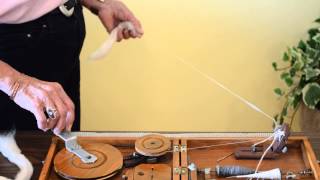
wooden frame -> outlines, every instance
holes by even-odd
[[[211,149],[207,150],[206,149],[195,151],[190,151],[189,148],[205,145],[231,141],[235,141],[249,139],[245,137],[230,137],[226,138],[220,137],[191,137],[189,138],[184,136],[183,138],[175,137],[171,137],[172,145],[176,148],[171,155],[171,161],[168,161],[172,167],[172,180],[189,180],[187,179],[195,180],[200,179],[198,174],[195,171],[191,172],[187,170],[188,164],[193,161],[197,161],[199,165],[207,163],[205,162],[201,163],[201,158],[206,157],[206,152],[208,155],[208,160],[211,156],[214,160],[218,155],[213,156],[211,153],[215,153],[215,151]],[[280,168],[285,168],[285,158],[291,157],[291,161],[297,161],[298,165],[287,165],[293,168],[300,167],[311,168],[314,173],[314,177],[310,179],[320,180],[320,169],[308,138],[304,136],[294,136],[289,138],[289,155],[285,155],[276,162],[284,161]],[[110,144],[120,148],[122,152],[129,151],[134,151],[134,142],[137,137],[79,137],[79,143],[97,142],[101,142]],[[51,180],[58,179],[53,170],[53,160],[55,155],[63,146],[63,142],[54,136],[39,178],[41,180]],[[267,161],[265,166],[262,165],[262,169],[267,168],[273,163]],[[252,166],[258,162],[256,161],[251,161],[247,164]],[[122,178],[112,178],[110,180],[117,180]],[[225,162],[232,162],[232,158]],[[197,159],[197,155],[202,156]],[[225,151],[233,150],[230,148]],[[209,164],[213,167],[215,164]],[[290,146],[292,150],[290,152]],[[221,152],[221,147],[219,152]]]

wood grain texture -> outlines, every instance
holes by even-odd
[[[31,180],[39,179],[41,170],[43,166],[43,162],[45,159],[51,143],[52,134],[39,131],[20,131],[22,132],[17,132],[16,137],[17,142],[22,151],[26,156],[30,160],[34,167],[34,173]],[[79,140],[83,141],[84,143],[93,140],[96,142],[108,143],[115,146],[120,149],[123,154],[128,154],[134,152],[134,143],[135,137],[114,138],[110,137],[91,137],[81,138],[80,136]],[[7,177],[14,178],[17,172],[18,172],[18,168],[0,155],[0,175],[3,175]],[[316,133],[311,133],[305,132],[303,133],[292,133],[292,137],[295,137],[297,135],[307,135],[316,154],[317,159],[320,159],[320,132]],[[179,154],[177,155],[168,154],[168,160],[163,161],[163,163],[174,164],[171,158],[176,159]],[[50,179],[60,179],[54,172],[50,171]],[[112,179],[121,180],[121,173],[117,175]],[[63,144],[57,143],[57,149],[61,149]],[[174,180],[178,180],[178,179],[173,177]],[[192,158],[191,162],[195,160]]]
[[[143,155],[148,156],[153,156],[155,157],[163,155],[171,148],[171,143],[170,139],[162,135],[158,134],[150,134],[137,139],[135,143],[135,148],[137,152]]]
[[[56,154],[57,149],[58,137],[53,137],[52,140],[52,142],[50,146],[45,160],[44,163],[42,170],[39,177],[39,180],[44,180],[48,178],[49,178],[51,167],[52,169],[52,163],[50,162],[53,162],[54,154]]]
[[[90,137],[78,137],[78,141],[80,145],[100,143],[105,144],[109,144],[119,149],[123,156],[125,156],[131,154],[135,151],[134,145],[135,141],[136,138],[119,138],[115,137],[111,138],[107,137],[106,138],[96,137],[98,138]],[[111,180],[123,180],[122,176],[127,174],[128,180],[133,180],[129,178],[133,178],[133,175],[130,170],[126,168],[119,171],[119,173],[109,178]],[[160,157],[159,160],[159,164],[165,164],[170,167],[172,166],[172,160],[173,158],[172,153],[168,153],[165,155]],[[54,170],[51,169],[49,177],[47,180],[58,180],[63,179],[57,175]],[[64,144],[60,139],[57,145],[57,149],[60,150],[64,148]],[[171,169],[170,171],[170,178],[171,176]],[[53,155],[56,156],[56,154]]]
[[[303,148],[307,151],[305,152],[308,159],[308,162],[310,162],[310,166],[313,171],[315,174],[315,179],[318,180],[320,179],[320,168],[314,153],[312,149],[312,147],[309,141],[305,138],[303,141],[303,144],[305,148]]]
[[[307,179],[319,179],[319,172],[318,168],[314,168],[314,164],[316,164],[314,153],[312,151],[311,146],[305,145],[305,149],[307,160],[303,157],[304,152],[301,150],[301,146],[307,138],[302,137],[294,137],[289,139],[287,146],[289,151],[285,154],[281,154],[278,159],[270,160],[264,160],[261,166],[260,170],[268,170],[276,168],[280,168],[284,172],[292,171],[293,172],[298,172],[307,168],[312,167],[314,173],[314,177],[308,177]],[[256,169],[255,168],[259,160],[238,160],[233,156],[231,156],[218,163],[215,161],[233,152],[236,148],[244,146],[250,146],[253,144],[251,143],[232,145],[202,149],[191,150],[187,152],[191,162],[196,164],[197,167],[201,169],[211,167],[213,170],[216,165],[237,165],[244,166],[249,168]],[[201,139],[191,139],[187,140],[189,148],[209,145],[216,144],[222,144],[227,143],[231,141],[235,141],[235,139],[227,140],[223,138],[221,139],[210,140],[208,139]],[[205,175],[200,173],[197,178],[200,179],[204,179]],[[209,178],[218,178],[214,174]],[[310,164],[310,166],[306,166],[306,164]]]
[[[172,165],[173,168],[177,168],[180,167],[180,153],[178,152],[173,152],[173,156]],[[174,170],[172,171],[173,175],[172,173],[173,180],[180,180],[180,175],[174,172]],[[174,139],[173,142],[173,147],[181,145],[180,144],[180,143],[178,139]]]
[[[109,177],[114,174],[122,168],[123,162],[123,157],[120,151],[116,148],[108,144],[100,143],[92,143],[88,144],[80,144],[84,149],[97,157],[97,161],[93,163],[83,163],[79,157],[68,151],[64,148],[58,152],[55,156],[54,161],[54,168],[57,173],[63,177],[69,179],[97,179],[103,177]]]
[[[172,179],[171,174],[172,171],[170,166],[165,164],[140,164],[134,168],[134,176],[133,180],[170,180]]]
[[[180,162],[182,163],[180,164],[182,168],[187,168],[188,166],[188,162],[187,151],[183,151],[183,152],[181,151],[180,155],[181,159]],[[187,139],[181,139],[181,146],[185,146],[187,149]],[[188,180],[188,173],[184,174],[181,175],[181,180]]]

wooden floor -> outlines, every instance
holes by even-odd
[[[34,167],[34,174],[32,179],[38,179],[45,157],[51,141],[52,134],[48,133],[38,132],[32,131],[34,132],[21,132],[17,133],[16,138],[19,146],[27,157],[32,163]],[[13,179],[18,170],[18,168],[10,163],[4,158],[0,155],[0,175],[5,176]],[[308,136],[313,146],[315,152],[318,159],[320,159],[320,132],[318,133],[305,133],[306,136]],[[302,133],[295,133],[292,135],[303,135]]]

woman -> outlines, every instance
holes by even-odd
[[[117,0],[12,0],[1,2],[0,11],[0,90],[4,93],[0,93],[0,109],[1,129],[7,131],[12,129],[25,130],[29,130],[38,128],[44,131],[51,129],[57,134],[64,130],[80,130],[80,75],[79,56],[85,35],[85,29],[82,11],[82,6],[86,7],[98,16],[108,32],[115,28],[121,21],[130,21],[134,25],[135,29],[139,34],[143,33],[140,23],[123,3]],[[125,29],[121,29],[118,34],[118,41],[125,39],[138,37],[139,35]]]

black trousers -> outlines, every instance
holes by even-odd
[[[57,82],[61,84],[66,92],[73,101],[75,105],[75,121],[73,126],[73,130],[80,130],[80,69],[79,56],[85,36],[85,28],[81,4],[75,8],[75,13],[70,17],[66,17],[57,9],[33,21],[21,24],[0,24],[0,60],[4,61],[20,72],[33,77],[46,81]],[[0,130],[8,131],[14,128],[18,130],[37,130],[36,120],[33,114],[21,108],[8,98],[8,96],[0,91]]]

